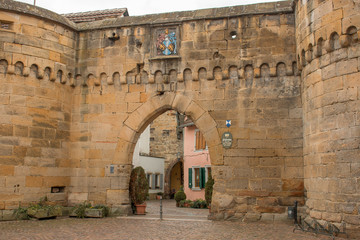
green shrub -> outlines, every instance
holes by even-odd
[[[185,205],[186,200],[183,200],[179,201],[179,207],[184,207]]]
[[[98,204],[96,205],[92,208],[97,209],[102,209],[105,217],[109,216],[110,210],[108,206],[102,204]]]
[[[145,172],[143,168],[139,166],[139,167],[134,168],[131,173],[130,179],[129,190],[130,197],[132,204],[141,204],[145,202],[147,198],[149,189],[148,182]]]
[[[46,196],[42,198],[41,198],[38,203],[32,204],[28,207],[18,207],[20,208],[14,210],[14,213],[17,219],[21,219],[24,220],[32,218],[30,217],[39,218],[41,215],[41,218],[46,218],[46,217],[51,215],[56,216],[61,216],[62,214],[62,207],[57,205],[48,205],[47,202],[48,200]]]
[[[83,203],[79,204],[72,208],[72,210],[76,215],[79,218],[84,218],[85,216],[85,212],[86,208],[90,208],[91,206],[91,204],[85,201]]]
[[[108,206],[102,204],[98,204],[94,206],[93,206],[89,203],[85,201],[83,203],[79,204],[72,208],[72,212],[76,214],[76,217],[80,218],[84,218],[86,217],[86,213],[85,213],[87,208],[97,209],[101,209],[105,217],[109,216],[110,210]]]
[[[177,203],[178,203],[182,200],[186,200],[186,195],[184,191],[183,192],[183,187],[181,187],[180,190],[175,193],[174,197]]]
[[[206,201],[202,199],[196,199],[196,200],[192,202],[191,207],[194,208],[206,208],[207,206]]]
[[[212,197],[213,190],[214,180],[211,175],[210,175],[208,180],[205,185],[205,198],[207,206],[210,206],[211,205]]]
[[[16,219],[22,220],[26,220],[30,219],[29,215],[27,213],[27,208],[25,207],[20,207],[16,209],[15,208],[14,213],[16,217]]]

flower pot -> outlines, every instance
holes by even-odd
[[[145,209],[146,211],[146,205],[145,203],[143,204],[135,204],[136,210],[136,215],[144,215],[146,214]]]
[[[37,208],[39,209],[29,208],[27,211],[27,215],[33,218],[40,219],[44,219],[55,218],[62,215],[62,208],[57,206],[56,207],[50,208]]]
[[[156,195],[156,199],[159,200],[160,200],[162,196],[160,195]]]

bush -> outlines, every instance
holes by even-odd
[[[182,200],[186,200],[186,195],[184,191],[183,192],[183,187],[181,187],[179,191],[175,193],[175,196],[174,197],[177,203],[178,203]]]
[[[205,185],[205,198],[207,206],[210,206],[211,205],[212,197],[213,190],[214,180],[211,175],[210,175],[208,180]]]
[[[201,199],[196,199],[198,200],[193,201],[193,203],[191,207],[194,208],[206,208],[207,205],[205,200]]]
[[[76,217],[80,218],[84,218],[85,216],[85,212],[86,208],[90,208],[91,206],[91,204],[85,201],[83,203],[79,204],[72,208],[72,210],[76,215]]]
[[[86,211],[86,209],[90,209],[88,208],[94,209],[98,209],[102,210],[103,214],[105,217],[109,216],[110,211],[109,207],[106,206],[102,204],[98,204],[94,206],[93,206],[89,203],[85,201],[83,203],[79,204],[74,207],[73,207],[71,212],[76,214],[76,217],[80,218],[84,218],[87,216]]]
[[[14,213],[16,217],[16,219],[22,220],[26,220],[30,219],[29,215],[27,213],[27,208],[25,207],[20,207],[16,209],[15,208]]]
[[[141,204],[145,202],[147,198],[149,189],[148,183],[145,172],[143,168],[139,166],[139,167],[134,168],[131,173],[130,179],[129,190],[130,197],[132,204],[140,205]]]
[[[96,205],[92,208],[97,209],[102,209],[103,212],[105,217],[109,216],[110,211],[109,207],[102,204],[98,204]]]
[[[26,219],[35,218],[49,218],[59,216],[63,215],[62,214],[62,207],[57,205],[48,205],[48,200],[46,196],[42,198],[41,198],[38,203],[34,204],[32,204],[28,207],[18,207],[20,208],[14,210],[14,213],[17,219],[26,220]]]
[[[179,207],[184,207],[185,205],[186,200],[183,200],[179,201]]]

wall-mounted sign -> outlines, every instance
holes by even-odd
[[[225,132],[224,134],[223,132],[222,139],[222,143],[223,147],[227,149],[230,148],[231,148],[233,140],[232,134],[229,132]]]
[[[226,120],[226,126],[229,128],[231,125],[231,120]]]

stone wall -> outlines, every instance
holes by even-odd
[[[310,216],[315,218],[358,225],[358,184],[359,126],[358,115],[359,89],[357,80],[359,69],[359,5],[358,1],[308,1],[296,2],[296,18],[290,1],[214,9],[112,19],[74,25],[56,14],[32,6],[7,0],[0,0],[0,18],[10,29],[0,28],[1,133],[0,208],[8,209],[37,200],[45,194],[57,201],[71,205],[87,200],[93,203],[104,203],[126,214],[129,210],[128,184],[133,151],[140,133],[155,119],[168,110],[174,110],[188,116],[202,132],[208,144],[215,186],[211,211],[213,219],[237,219],[245,221],[283,219],[286,215],[286,208],[296,200],[303,204],[305,192]],[[168,56],[160,55],[156,44],[160,34],[170,32],[176,36],[176,52]],[[221,135],[228,130],[233,134],[233,146],[226,150],[221,144]],[[65,186],[64,193],[50,194],[52,186]],[[232,120],[232,127],[226,128],[225,120]]]
[[[184,19],[180,22],[171,15],[158,16],[132,17],[122,20],[103,21],[99,30],[95,24],[82,24],[79,40],[79,67],[81,74],[78,79],[79,89],[74,94],[74,122],[74,135],[79,126],[84,126],[77,137],[72,138],[73,160],[85,162],[99,171],[86,179],[94,179],[90,190],[99,191],[95,188],[101,180],[101,166],[114,163],[121,169],[131,168],[128,158],[138,135],[146,125],[166,110],[175,109],[190,116],[204,134],[209,146],[216,184],[212,211],[217,218],[237,218],[242,219],[245,215],[260,218],[262,213],[284,214],[288,205],[292,205],[294,200],[303,201],[302,118],[301,110],[300,83],[295,64],[294,16],[290,7],[284,13],[286,2],[259,6],[270,8],[274,10],[282,4],[283,8],[276,14],[255,14],[242,16],[235,14],[228,18],[213,18],[208,11],[202,20],[188,20],[186,14],[199,14],[199,12],[183,13]],[[127,175],[119,174],[115,179],[119,184],[113,184],[102,193],[96,192],[96,198],[86,195],[84,189],[71,193],[72,200],[106,201],[110,204],[127,204]],[[159,57],[154,55],[154,33],[165,28],[173,28],[178,34],[179,54],[171,57]],[[234,137],[234,146],[225,151],[220,144],[220,135],[228,130],[225,125],[226,119],[232,119],[233,125],[230,129]],[[84,182],[82,178],[74,178],[74,184]],[[141,25],[144,18],[153,25]],[[200,120],[204,112],[207,118],[210,122]],[[185,102],[177,103],[177,96]],[[162,23],[157,24],[156,19],[162,19]],[[159,99],[166,99],[158,105]],[[113,152],[115,142],[118,148]],[[191,104],[197,106],[194,111]],[[117,158],[111,159],[113,153]]]
[[[165,158],[165,163],[164,188],[165,194],[170,194],[170,176],[171,170],[174,164],[178,162],[178,158],[181,159],[183,151],[183,141],[182,134],[180,135],[180,139],[178,139],[177,128],[176,111],[168,111],[161,115],[153,121],[150,125],[150,156],[153,156]]]
[[[71,83],[64,74],[70,69],[74,69],[77,32],[70,26],[14,11],[0,11],[0,17],[2,24],[6,23],[6,28],[0,28],[0,168],[0,209],[13,209],[34,202],[45,196],[50,200],[66,206],[68,199],[68,191],[73,173],[69,159],[68,149],[68,143],[70,135],[72,95],[73,89]],[[6,3],[1,0],[1,7],[7,7]],[[61,187],[52,191],[52,187]]]
[[[296,32],[298,65],[302,70],[302,77],[304,133],[304,173],[308,212],[312,218],[338,223],[345,222],[348,226],[360,224],[359,210],[360,194],[359,186],[360,126],[359,118],[360,88],[359,82],[360,72],[360,46],[359,42],[360,34],[359,30],[360,22],[360,2],[343,0],[315,1],[296,1]]]

